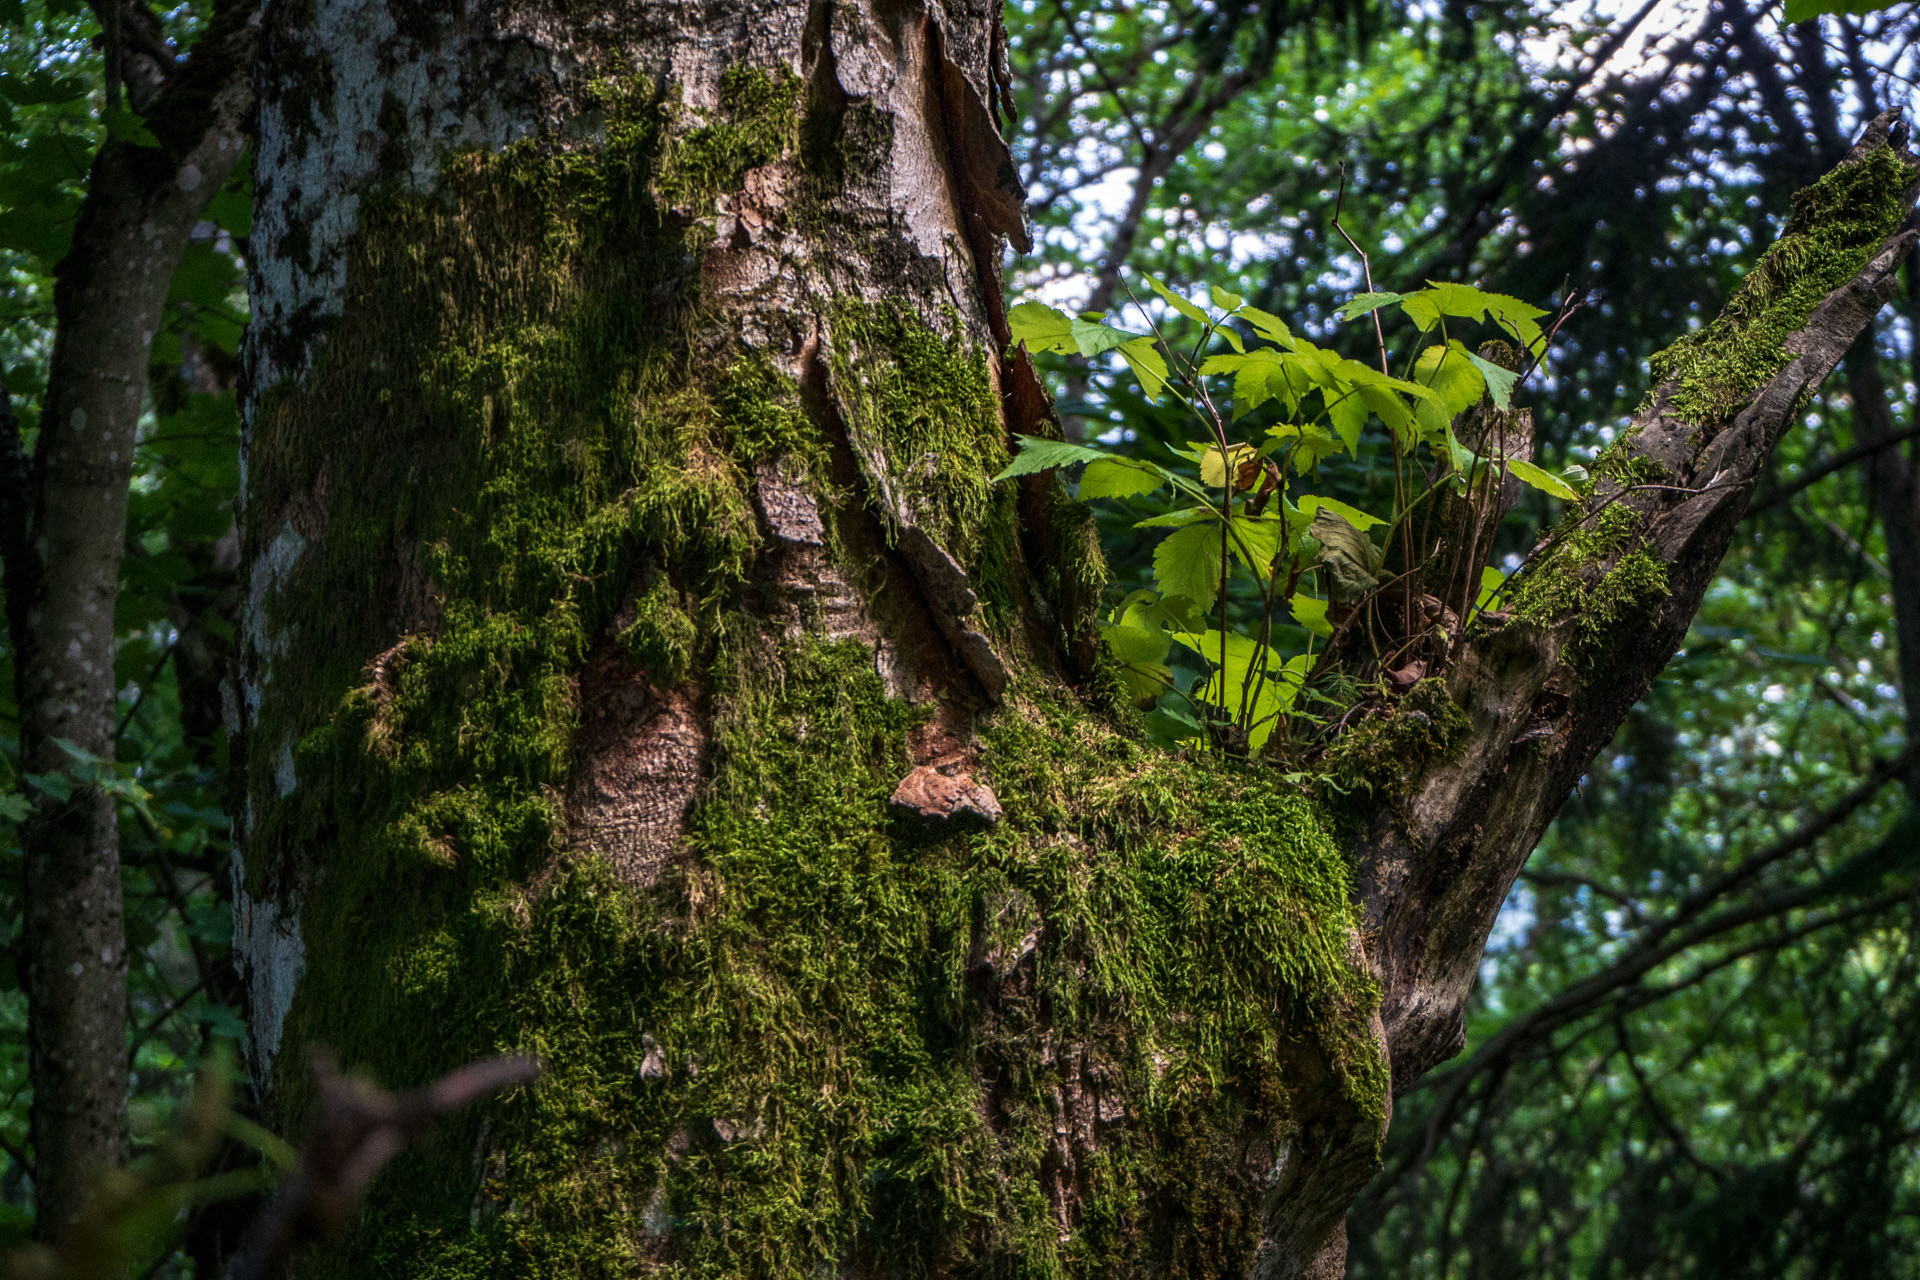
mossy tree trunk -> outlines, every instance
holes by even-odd
[[[282,6],[268,25],[261,102],[245,531],[251,592],[239,707],[247,776],[236,908],[260,1062],[290,1123],[304,1108],[303,1055],[317,1043],[397,1087],[503,1048],[541,1054],[542,1082],[456,1123],[395,1165],[345,1244],[307,1264],[311,1275],[1335,1275],[1343,1210],[1371,1170],[1390,1095],[1442,1051],[1505,884],[1584,760],[1670,651],[1720,550],[1704,535],[1668,540],[1652,489],[1614,499],[1638,523],[1546,566],[1528,618],[1472,643],[1450,677],[1366,718],[1355,732],[1405,765],[1373,813],[1334,812],[1263,766],[1171,755],[1141,744],[1092,640],[1101,565],[1084,516],[1047,480],[995,488],[1012,432],[1047,430],[1047,404],[1024,358],[1005,357],[1000,238],[1025,234],[999,128],[999,5],[753,0],[430,12],[366,0]],[[1711,436],[1758,457],[1738,421]]]

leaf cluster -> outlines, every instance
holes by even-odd
[[[1016,458],[997,479],[1079,467],[1077,498],[1122,503],[1158,500],[1132,527],[1156,532],[1151,586],[1127,593],[1105,616],[1102,635],[1138,696],[1157,701],[1155,732],[1168,739],[1202,737],[1230,750],[1261,750],[1293,717],[1314,718],[1303,702],[1320,645],[1387,581],[1406,578],[1419,560],[1402,550],[1397,574],[1388,569],[1396,538],[1411,548],[1408,517],[1443,487],[1463,494],[1475,479],[1504,474],[1561,499],[1575,496],[1566,481],[1521,459],[1482,456],[1460,442],[1453,422],[1483,398],[1505,410],[1521,374],[1470,350],[1448,330],[1491,324],[1538,360],[1547,343],[1539,322],[1545,311],[1516,298],[1460,284],[1433,284],[1411,293],[1362,293],[1340,312],[1349,321],[1394,306],[1413,324],[1414,348],[1394,373],[1383,342],[1377,368],[1316,344],[1227,288],[1211,286],[1204,307],[1149,276],[1147,284],[1194,336],[1175,345],[1163,331],[1133,332],[1098,314],[1071,315],[1039,301],[1021,302],[1008,313],[1012,335],[1031,351],[1121,360],[1148,402],[1170,402],[1201,438],[1167,446],[1163,459],[1120,450],[1118,432],[1095,444],[1020,436]],[[1397,500],[1385,514],[1375,514],[1321,491],[1323,467],[1388,454],[1395,472]],[[1195,680],[1176,674],[1176,645],[1203,668]]]

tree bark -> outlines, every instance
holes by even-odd
[[[401,1088],[497,1050],[540,1053],[544,1078],[399,1160],[347,1242],[310,1264],[311,1274],[806,1274],[1338,1275],[1344,1210],[1374,1168],[1391,1091],[1455,1048],[1460,1004],[1507,882],[1587,759],[1677,644],[1764,451],[1879,298],[1907,163],[1882,145],[1845,196],[1807,202],[1819,277],[1769,267],[1766,318],[1797,356],[1682,430],[1673,398],[1727,387],[1713,350],[1680,368],[1583,512],[1607,537],[1570,533],[1540,557],[1515,618],[1467,637],[1447,677],[1369,711],[1325,765],[1380,779],[1370,810],[1336,812],[1264,767],[1147,748],[1092,643],[1101,566],[1085,517],[1048,478],[995,487],[1012,433],[1053,429],[1029,364],[1006,350],[998,238],[1024,236],[1012,166],[991,109],[997,3],[640,3],[601,23],[535,4],[425,18],[370,0],[326,0],[273,15],[261,102],[244,532],[249,600],[237,724],[248,782],[235,894],[259,1060],[289,1121],[308,1103],[300,1064],[313,1043]]]
[[[174,271],[191,229],[244,150],[253,26],[242,6],[218,8],[193,57],[153,94],[140,96],[156,146],[108,139],[94,161],[72,248],[56,272],[56,338],[20,526],[5,539],[9,613],[26,769],[69,785],[39,790],[23,835],[25,905],[23,935],[33,1096],[31,1112],[38,1233],[55,1236],[81,1212],[99,1174],[124,1162],[127,1152],[126,960],[115,800],[88,773],[115,761],[115,605],[135,442],[151,344]]]
[[[1920,724],[1920,493],[1911,452],[1898,447],[1888,391],[1870,335],[1857,342],[1847,359],[1845,369],[1860,445],[1872,448],[1863,461],[1865,488],[1886,545],[1902,701],[1908,725]],[[1920,763],[1910,763],[1902,779],[1911,795],[1920,795]]]

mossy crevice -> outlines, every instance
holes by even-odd
[[[1615,441],[1598,455],[1590,469],[1595,480],[1610,480],[1623,487],[1670,484],[1674,474],[1668,466],[1653,458],[1634,451],[1630,443],[1632,436],[1626,436]],[[1589,481],[1582,500],[1590,499],[1597,486]]]
[[[917,526],[958,561],[994,619],[1004,627],[1011,619],[1017,528],[1013,489],[991,482],[1011,456],[984,349],[969,349],[959,337],[960,318],[949,310],[943,334],[896,306],[841,298],[831,310],[833,383],[859,457],[886,460],[885,494],[877,495],[884,523],[895,529],[903,520]]]
[[[785,68],[775,71],[742,64],[723,72],[715,109],[697,114],[701,123],[679,132],[675,145],[664,152],[654,187],[662,200],[673,207],[691,207],[704,214],[717,194],[737,190],[746,171],[794,153],[801,133],[803,84]],[[616,93],[626,88],[616,83],[610,86]]]
[[[1404,798],[1409,782],[1424,777],[1426,765],[1445,758],[1463,741],[1470,724],[1468,713],[1448,694],[1444,680],[1429,677],[1414,684],[1403,697],[1378,707],[1356,723],[1346,725],[1314,767],[1322,786],[1338,794],[1394,799]]]

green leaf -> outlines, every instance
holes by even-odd
[[[1155,277],[1149,275],[1145,278],[1150,287],[1179,314],[1203,326],[1209,323],[1206,313],[1188,300],[1175,293]]]
[[[1428,280],[1428,288],[1407,294],[1402,302],[1402,310],[1423,332],[1438,325],[1442,317],[1452,317],[1476,321],[1484,320],[1487,310],[1487,295],[1475,287],[1456,283],[1438,283]]]
[[[1411,445],[1410,429],[1414,419],[1414,411],[1409,409],[1406,399],[1398,392],[1375,385],[1364,385],[1356,388],[1356,392],[1365,406],[1399,438],[1403,447]]]
[[[49,185],[60,183],[78,183],[86,177],[90,163],[90,149],[65,133],[49,132],[28,137],[15,153],[20,172],[28,180]]]
[[[1510,407],[1512,390],[1518,380],[1519,374],[1470,352],[1467,357],[1486,382],[1486,391],[1496,408],[1504,410]]]
[[[1784,19],[1787,24],[1794,24],[1827,14],[1862,14],[1891,9],[1896,0],[1786,0]]]
[[[1259,749],[1277,725],[1279,716],[1291,706],[1306,676],[1306,654],[1284,662],[1276,651],[1240,633],[1209,630],[1200,634],[1178,634],[1176,638],[1216,668],[1197,695],[1202,700],[1221,707],[1239,722],[1243,705],[1250,747]]]
[[[1449,423],[1441,434],[1437,448],[1444,447],[1447,459],[1457,481],[1457,491],[1464,493],[1465,477],[1477,470],[1483,471],[1487,460],[1460,443]]]
[[[1186,597],[1203,611],[1210,608],[1217,594],[1223,569],[1221,557],[1221,535],[1216,523],[1210,522],[1179,529],[1162,540],[1154,551],[1154,581],[1163,595]]]
[[[1282,516],[1269,514],[1256,517],[1240,515],[1232,521],[1229,537],[1229,547],[1231,554],[1263,582],[1273,574],[1273,567],[1287,523]]]
[[[1288,601],[1288,606],[1296,622],[1312,634],[1324,638],[1333,635],[1333,628],[1327,617],[1329,602],[1301,593],[1297,593]]]
[[[1370,292],[1357,295],[1342,307],[1338,313],[1342,320],[1351,320],[1370,313],[1383,306],[1402,301],[1404,295],[1398,293],[1380,292]]]
[[[16,250],[38,258],[49,272],[67,253],[72,243],[73,223],[71,214],[43,205],[31,205],[0,210],[0,249]]]
[[[1218,511],[1208,507],[1193,506],[1164,513],[1135,522],[1133,528],[1183,528],[1201,521],[1218,520]]]
[[[23,780],[26,785],[43,793],[57,803],[64,803],[72,798],[75,784],[70,776],[62,773],[42,774],[23,774]]]
[[[1504,462],[1512,476],[1531,487],[1563,500],[1574,500],[1578,495],[1573,488],[1557,477],[1532,463],[1510,457]]]
[[[1298,508],[1307,515],[1317,517],[1318,512],[1325,510],[1337,516],[1356,529],[1362,531],[1388,522],[1384,519],[1372,515],[1341,501],[1320,495],[1306,495],[1298,500]]]
[[[1450,340],[1447,344],[1430,346],[1422,352],[1414,367],[1414,379],[1434,393],[1431,398],[1416,405],[1415,416],[1423,429],[1436,435],[1446,429],[1455,417],[1476,403],[1485,390],[1485,382],[1465,347],[1458,340]]]
[[[1290,416],[1296,414],[1303,398],[1313,389],[1314,383],[1295,366],[1302,358],[1291,353],[1275,355],[1273,366],[1266,375],[1266,392],[1282,404]],[[1252,353],[1258,355],[1268,353],[1263,351]]]
[[[1018,450],[1009,465],[993,478],[994,484],[1015,476],[1044,471],[1088,461],[1110,458],[1110,454],[1092,447],[1028,436],[1016,436]]]
[[[66,738],[53,736],[50,741],[79,765],[97,769],[103,767],[111,768],[111,762]]]
[[[1236,374],[1267,352],[1257,352],[1253,355],[1220,353],[1207,357],[1200,366],[1201,375]]]
[[[220,251],[210,239],[187,244],[175,269],[169,288],[168,300],[190,302],[204,308],[224,308],[233,296],[244,292],[244,276],[239,265],[231,255]]]
[[[1438,324],[1443,315],[1479,322],[1489,318],[1512,334],[1538,356],[1544,346],[1544,338],[1537,321],[1546,311],[1509,295],[1486,292],[1472,286],[1453,283],[1428,282],[1429,288],[1406,296],[1401,307],[1423,332]]]
[[[1247,321],[1258,334],[1272,342],[1291,349],[1295,341],[1287,324],[1277,316],[1255,307],[1243,306],[1238,310],[1238,317]]]
[[[1327,398],[1327,412],[1340,438],[1350,452],[1358,450],[1360,437],[1367,417],[1367,405],[1357,391],[1350,389],[1340,396]]]
[[[1507,575],[1495,566],[1483,566],[1480,578],[1480,586],[1475,606],[1482,610],[1489,610],[1493,603],[1504,591]]]
[[[1171,639],[1163,629],[1125,622],[1106,625],[1102,633],[1110,649],[1121,662],[1131,665],[1157,664],[1163,661],[1170,648]]]
[[[1488,310],[1493,319],[1522,342],[1537,360],[1544,352],[1545,338],[1536,318],[1547,314],[1546,310],[1505,294],[1484,294]]]
[[[1315,423],[1283,423],[1269,429],[1268,436],[1273,441],[1294,440],[1294,445],[1289,454],[1289,461],[1297,475],[1313,470],[1321,461],[1344,451],[1344,442]]]
[[[1095,357],[1133,340],[1138,336],[1098,321],[1090,321],[1083,318],[1075,318],[1070,321],[1071,334],[1082,355]]]
[[[1223,311],[1230,312],[1234,311],[1241,306],[1244,300],[1242,296],[1217,285],[1209,284],[1209,293],[1213,305]]]
[[[1280,655],[1269,647],[1261,645],[1251,637],[1239,632],[1229,632],[1224,635],[1218,630],[1208,630],[1199,634],[1188,632],[1176,634],[1175,639],[1211,663],[1218,665],[1224,655],[1229,667],[1239,664],[1245,667],[1259,660],[1262,654],[1275,671],[1283,663]]]
[[[1152,463],[1117,457],[1104,457],[1088,463],[1082,475],[1077,492],[1080,501],[1137,496],[1156,491],[1167,483],[1168,477],[1162,469]]]
[[[1146,704],[1173,686],[1172,670],[1163,663],[1130,663],[1122,662],[1119,669],[1120,680],[1137,703]]]
[[[1157,399],[1167,384],[1168,370],[1164,359],[1149,337],[1136,337],[1118,347],[1118,351],[1136,377],[1148,399]]]
[[[1051,351],[1071,355],[1079,350],[1073,338],[1070,318],[1058,309],[1036,301],[1027,301],[1016,305],[1008,311],[1009,327],[1013,341],[1023,343],[1033,352]]]
[[[102,111],[100,117],[102,123],[113,138],[141,147],[151,148],[160,146],[159,140],[147,127],[142,116],[123,107],[111,107]]]
[[[1122,663],[1164,670],[1163,664],[1171,645],[1167,630],[1168,623],[1182,624],[1171,617],[1162,600],[1150,591],[1142,590],[1131,593],[1103,627],[1103,634],[1110,648]],[[1152,691],[1141,690],[1151,696]]]
[[[1233,391],[1234,417],[1238,419],[1273,397],[1269,384],[1269,375],[1279,368],[1277,355],[1270,349],[1260,349],[1250,353],[1230,355],[1222,354],[1211,356],[1202,363],[1201,370],[1202,375],[1232,374],[1234,378]],[[1223,334],[1232,332],[1222,329]]]
[[[204,215],[222,229],[235,236],[246,236],[251,232],[252,201],[252,183],[243,177],[226,183],[208,204]],[[244,161],[241,167],[243,176],[246,171]]]
[[[77,101],[85,98],[91,90],[85,77],[56,75],[48,70],[37,68],[24,76],[0,73],[0,94],[17,105],[43,105]]]

